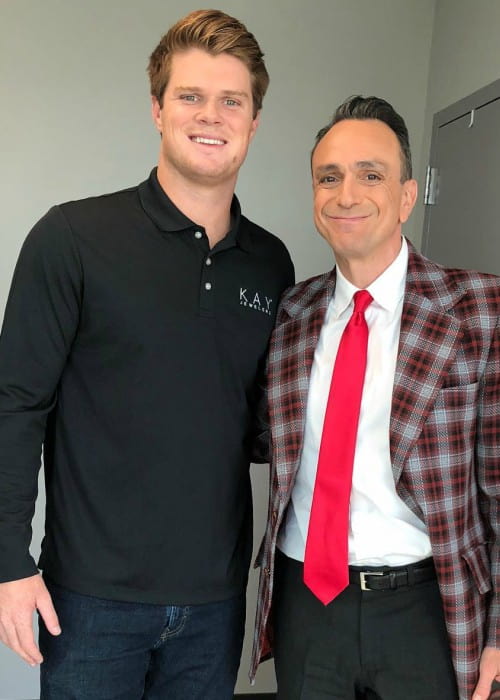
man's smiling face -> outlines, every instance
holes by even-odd
[[[241,60],[225,53],[213,56],[200,49],[191,49],[173,55],[168,84],[164,94],[162,107],[154,97],[152,111],[155,123],[162,136],[160,164],[171,176],[206,185],[217,185],[223,182],[236,181],[237,174],[245,158],[249,144],[258,126],[258,115],[254,119],[250,72]]]
[[[414,204],[416,193],[416,184],[414,180],[401,181],[402,164],[401,149],[396,135],[385,123],[374,119],[360,120],[348,119],[336,123],[319,142],[312,156],[312,169],[314,196],[314,218],[317,229],[331,246],[338,261],[343,260],[368,262],[381,271],[393,261],[399,252],[401,243],[401,224],[408,219]]]

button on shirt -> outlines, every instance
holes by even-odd
[[[423,523],[397,495],[391,467],[389,440],[389,425],[408,257],[407,243],[403,237],[401,250],[394,262],[367,288],[374,300],[365,313],[369,331],[367,366],[362,398],[354,464],[350,509],[349,544],[349,563],[355,565],[399,565],[420,560],[431,555],[430,542]],[[329,305],[314,357],[310,381],[302,456],[286,518],[278,540],[278,546],[287,556],[303,561],[324,418],[334,363],[342,333],[352,313],[354,292],[359,291],[345,278],[337,267],[335,293]]]

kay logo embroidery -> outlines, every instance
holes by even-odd
[[[265,313],[268,315],[272,315],[271,307],[273,300],[270,298],[259,292],[240,287],[239,300],[240,298],[240,305],[244,306],[259,312]]]

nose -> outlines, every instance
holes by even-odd
[[[222,120],[218,102],[214,99],[207,99],[200,104],[200,108],[197,115],[197,119],[202,123],[209,124],[216,124],[221,122]]]
[[[359,203],[361,198],[360,193],[359,184],[354,177],[349,174],[347,174],[337,188],[337,199],[338,205],[344,208],[350,208]]]

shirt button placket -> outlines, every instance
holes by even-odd
[[[200,307],[200,314],[203,316],[213,316],[213,283],[211,279],[212,275],[210,275],[213,261],[210,255],[206,255],[203,266],[201,270]],[[195,230],[194,237],[199,240],[203,239],[204,233],[199,230]]]

